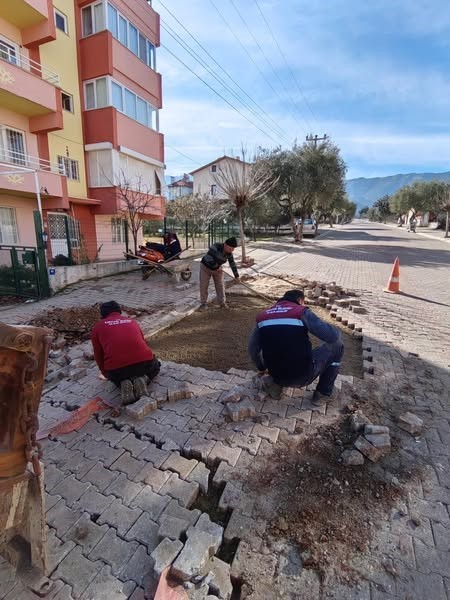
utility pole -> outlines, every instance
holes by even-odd
[[[311,134],[310,134],[306,136],[306,141],[308,142],[312,142],[314,145],[314,147],[317,147],[317,143],[320,141],[325,141],[327,140],[329,136],[326,134],[323,135],[323,137],[319,137],[317,134],[314,136]]]

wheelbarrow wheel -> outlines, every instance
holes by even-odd
[[[142,280],[147,280],[150,275],[151,271],[151,269],[144,267],[142,267]]]
[[[188,269],[186,270],[181,272],[181,277],[183,281],[188,281],[190,280],[192,276],[192,272]]]

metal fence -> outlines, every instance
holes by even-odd
[[[17,296],[37,299],[43,296],[43,291],[40,278],[38,254],[36,248],[32,247],[6,246],[2,245],[0,248],[0,296]]]

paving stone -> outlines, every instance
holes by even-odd
[[[418,435],[422,432],[423,428],[423,420],[416,415],[410,412],[406,412],[398,417],[398,425],[403,429],[409,433],[413,435]]]
[[[160,450],[154,443],[149,443],[148,445],[139,456],[140,461],[142,459],[152,463],[154,467],[159,468],[168,457],[170,453],[166,451]]]
[[[73,448],[81,451],[85,457],[95,461],[101,461],[106,467],[110,467],[113,462],[115,462],[124,451],[123,449],[112,448],[108,443],[101,441],[97,441],[86,435],[78,441]]]
[[[179,478],[178,474],[172,473],[168,480],[161,489],[161,494],[166,494],[177,500],[183,507],[188,508],[194,503],[197,498],[199,491],[199,485],[195,483],[186,482]]]
[[[205,574],[205,568],[214,553],[215,539],[207,533],[191,527],[187,532],[187,539],[184,547],[174,562],[171,569],[171,575],[183,581],[188,581],[196,576]]]
[[[236,472],[234,468],[224,461],[222,461],[219,465],[214,475],[213,480],[213,485],[216,487],[220,487],[224,485],[231,479],[235,476]]]
[[[235,466],[240,455],[242,451],[240,448],[231,448],[225,445],[221,442],[217,441],[214,446],[209,455],[207,459],[208,464],[215,464],[220,461],[225,461],[231,466]]]
[[[63,471],[59,469],[53,464],[45,464],[45,488],[48,492],[52,491],[54,487],[62,481],[66,476]]]
[[[111,470],[116,470],[126,474],[129,479],[134,479],[144,465],[144,461],[133,458],[129,452],[124,451],[118,459],[110,466]]]
[[[79,546],[75,546],[59,565],[53,576],[60,579],[72,587],[72,594],[75,599],[80,598],[83,593],[98,574],[103,566],[100,561],[94,562],[84,557]]]
[[[56,529],[58,537],[62,538],[64,534],[82,515],[82,511],[78,509],[75,510],[68,507],[67,506],[64,499],[62,499],[46,513],[46,518],[48,525]]]
[[[168,515],[160,520],[160,525],[158,531],[158,539],[161,540],[167,538],[174,540],[180,539],[181,536],[186,533],[187,530],[191,525],[189,521],[171,516]]]
[[[143,588],[136,588],[133,593],[130,597],[129,600],[146,600],[146,596],[145,592]]]
[[[141,510],[134,508],[129,508],[122,503],[120,499],[115,499],[111,504],[99,517],[97,522],[100,526],[105,523],[116,529],[119,535],[124,536],[136,521],[141,514]]]
[[[263,534],[265,527],[263,523],[255,520],[240,513],[236,510],[234,510],[228,523],[224,533],[224,540],[229,543],[235,539],[241,540],[248,536],[248,534],[254,535]]]
[[[152,520],[157,521],[160,515],[166,507],[170,500],[170,496],[155,493],[149,487],[145,487],[132,502],[130,506],[136,506],[147,512]]]
[[[132,501],[142,490],[144,486],[140,483],[130,481],[124,473],[118,473],[117,471],[118,476],[105,491],[105,494],[111,494],[116,497],[120,498],[125,505],[129,505]]]
[[[241,489],[231,482],[227,482],[220,498],[218,506],[219,509],[224,511],[237,508],[240,500],[241,494]]]
[[[80,600],[126,600],[129,596],[128,589],[127,591],[128,585],[124,583],[112,575],[110,566],[104,566],[83,594]]]
[[[345,466],[358,466],[364,464],[364,456],[357,450],[345,449],[341,455],[342,463]]]
[[[125,566],[121,570],[119,576],[123,581],[134,581],[138,586],[142,585],[146,576],[151,575],[152,571],[153,562],[144,545],[140,545],[134,554]]]
[[[240,448],[248,451],[251,455],[256,456],[259,449],[261,443],[261,439],[255,436],[248,436],[238,432],[233,437],[232,442],[233,446],[236,446]]]
[[[199,462],[187,477],[187,481],[193,483],[197,483],[199,486],[202,494],[207,495],[209,486],[209,482],[210,470],[201,462]]]
[[[179,504],[177,500],[172,499],[167,506],[159,519],[159,523],[160,521],[168,516],[172,516],[180,519],[189,521],[191,525],[194,525],[198,520],[201,514],[201,513],[198,509],[194,509],[190,510],[183,507]]]
[[[164,438],[166,442],[171,441],[176,444],[178,450],[182,449],[192,435],[192,432],[188,431],[181,431],[173,427],[171,427],[167,432]]]
[[[96,560],[100,559],[111,566],[111,571],[114,576],[118,576],[121,570],[138,548],[138,544],[133,541],[125,541],[118,536],[114,528],[111,527],[102,539],[90,553],[88,557],[92,560]]]
[[[377,462],[384,454],[383,450],[379,449],[374,446],[362,436],[359,436],[354,444],[355,448],[361,452],[365,456],[373,462]]]
[[[156,549],[152,552],[151,557],[153,560],[153,565],[154,573],[159,577],[164,570],[164,569],[171,565],[179,554],[183,547],[183,543],[178,540],[171,540],[166,538],[160,542]]]
[[[403,599],[410,598],[414,599],[447,600],[443,580],[441,576],[435,573],[427,575],[412,569],[403,569],[401,577],[396,580],[397,597]]]
[[[149,442],[143,441],[137,438],[133,433],[130,433],[118,443],[117,446],[129,452],[135,459],[146,450],[149,446]]]
[[[95,488],[91,486],[81,497],[79,501],[75,503],[74,508],[78,508],[91,514],[102,513],[107,507],[111,505],[115,498],[111,495],[106,495],[102,494],[95,490]]]
[[[87,555],[97,544],[101,540],[108,530],[108,525],[100,526],[92,521],[89,514],[85,513],[80,518],[69,530],[65,532],[62,538],[64,540],[71,540],[79,545],[83,548],[83,554]]]
[[[216,554],[222,544],[224,528],[211,520],[208,514],[202,513],[195,525],[195,529],[208,533],[214,540],[214,554]]]
[[[385,426],[369,424],[364,426],[364,433],[365,435],[370,434],[389,434],[389,427]]]
[[[109,485],[117,478],[119,474],[104,467],[102,463],[98,462],[81,478],[81,481],[89,482],[94,485],[100,492],[104,492]]]
[[[244,399],[237,402],[231,402],[226,405],[225,414],[232,422],[238,422],[248,418],[254,417],[256,414],[256,410],[254,405],[248,398],[244,398]]]
[[[47,544],[48,558],[48,573],[51,574],[56,569],[58,565],[69,553],[75,546],[74,542],[70,541],[61,541],[57,536],[56,538],[55,530],[51,529],[49,531]]]
[[[276,427],[268,427],[263,425],[257,422],[253,427],[252,432],[253,435],[263,439],[265,439],[275,444],[277,442],[280,430]]]
[[[59,494],[65,499],[66,503],[69,507],[73,506],[78,499],[91,487],[91,484],[87,482],[81,482],[76,479],[74,475],[69,475],[71,476],[67,477],[54,487],[53,492],[55,494]]]
[[[241,399],[247,392],[244,387],[240,386],[235,386],[229,390],[223,392],[220,396],[219,401],[224,404],[233,403],[238,403]]]
[[[159,492],[159,491],[167,481],[170,477],[170,472],[157,469],[150,463],[146,463],[139,473],[136,475],[135,480],[140,481],[147,485],[150,485],[154,492]]]
[[[57,495],[52,495],[46,492],[45,495],[45,508],[46,512],[55,505],[55,504],[61,500],[61,496]]]
[[[233,592],[233,587],[230,576],[230,565],[216,557],[213,557],[207,566],[207,571],[212,572],[213,576],[209,584],[210,591],[212,591],[215,597],[217,597],[223,600],[230,600]]]
[[[185,454],[192,457],[196,458],[201,461],[206,462],[208,457],[215,445],[215,441],[205,439],[201,437],[194,435],[186,442],[183,449]]]
[[[188,476],[198,464],[197,460],[193,459],[187,460],[189,459],[184,458],[177,452],[173,452],[162,465],[160,469],[172,471],[178,474],[181,479],[186,479]]]
[[[378,449],[382,450],[386,452],[389,452],[391,448],[391,443],[389,434],[364,434],[365,439]]]
[[[155,549],[159,542],[158,534],[159,526],[158,524],[151,520],[148,514],[144,512],[141,515],[125,535],[126,540],[134,540],[140,542],[146,546],[149,552],[151,552]]]
[[[353,432],[359,432],[364,430],[366,425],[370,424],[369,418],[364,415],[360,410],[350,415],[350,427]]]
[[[146,419],[136,427],[137,431],[142,435],[148,436],[150,438],[156,443],[163,442],[166,438],[167,433],[171,427],[167,425],[162,425],[156,422],[151,419]]]
[[[138,401],[126,406],[125,410],[126,414],[133,418],[137,420],[143,420],[148,414],[157,409],[157,401],[155,397],[142,396]]]

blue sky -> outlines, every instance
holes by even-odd
[[[157,66],[163,77],[163,109],[160,114],[160,130],[165,134],[167,175],[188,172],[224,153],[238,154],[242,143],[251,154],[259,147],[289,146],[294,140],[303,141],[307,133],[327,134],[340,146],[348,168],[348,177],[368,177],[420,171],[450,171],[450,73],[448,60],[450,48],[450,3],[446,0],[257,0],[295,76],[294,80],[253,0],[163,0],[164,4],[264,111],[263,118],[282,129],[284,134],[273,133],[225,90],[162,28],[162,43],[270,135],[272,140],[234,111],[184,67],[163,47],[158,50]],[[195,43],[158,0],[153,0],[153,6],[161,15],[163,25],[174,30],[224,77],[223,73]],[[231,28],[250,54],[252,62],[212,5],[217,6]],[[233,2],[254,35],[253,40],[233,6]],[[278,79],[258,48],[258,42],[278,75]],[[179,156],[172,147],[196,161]]]

